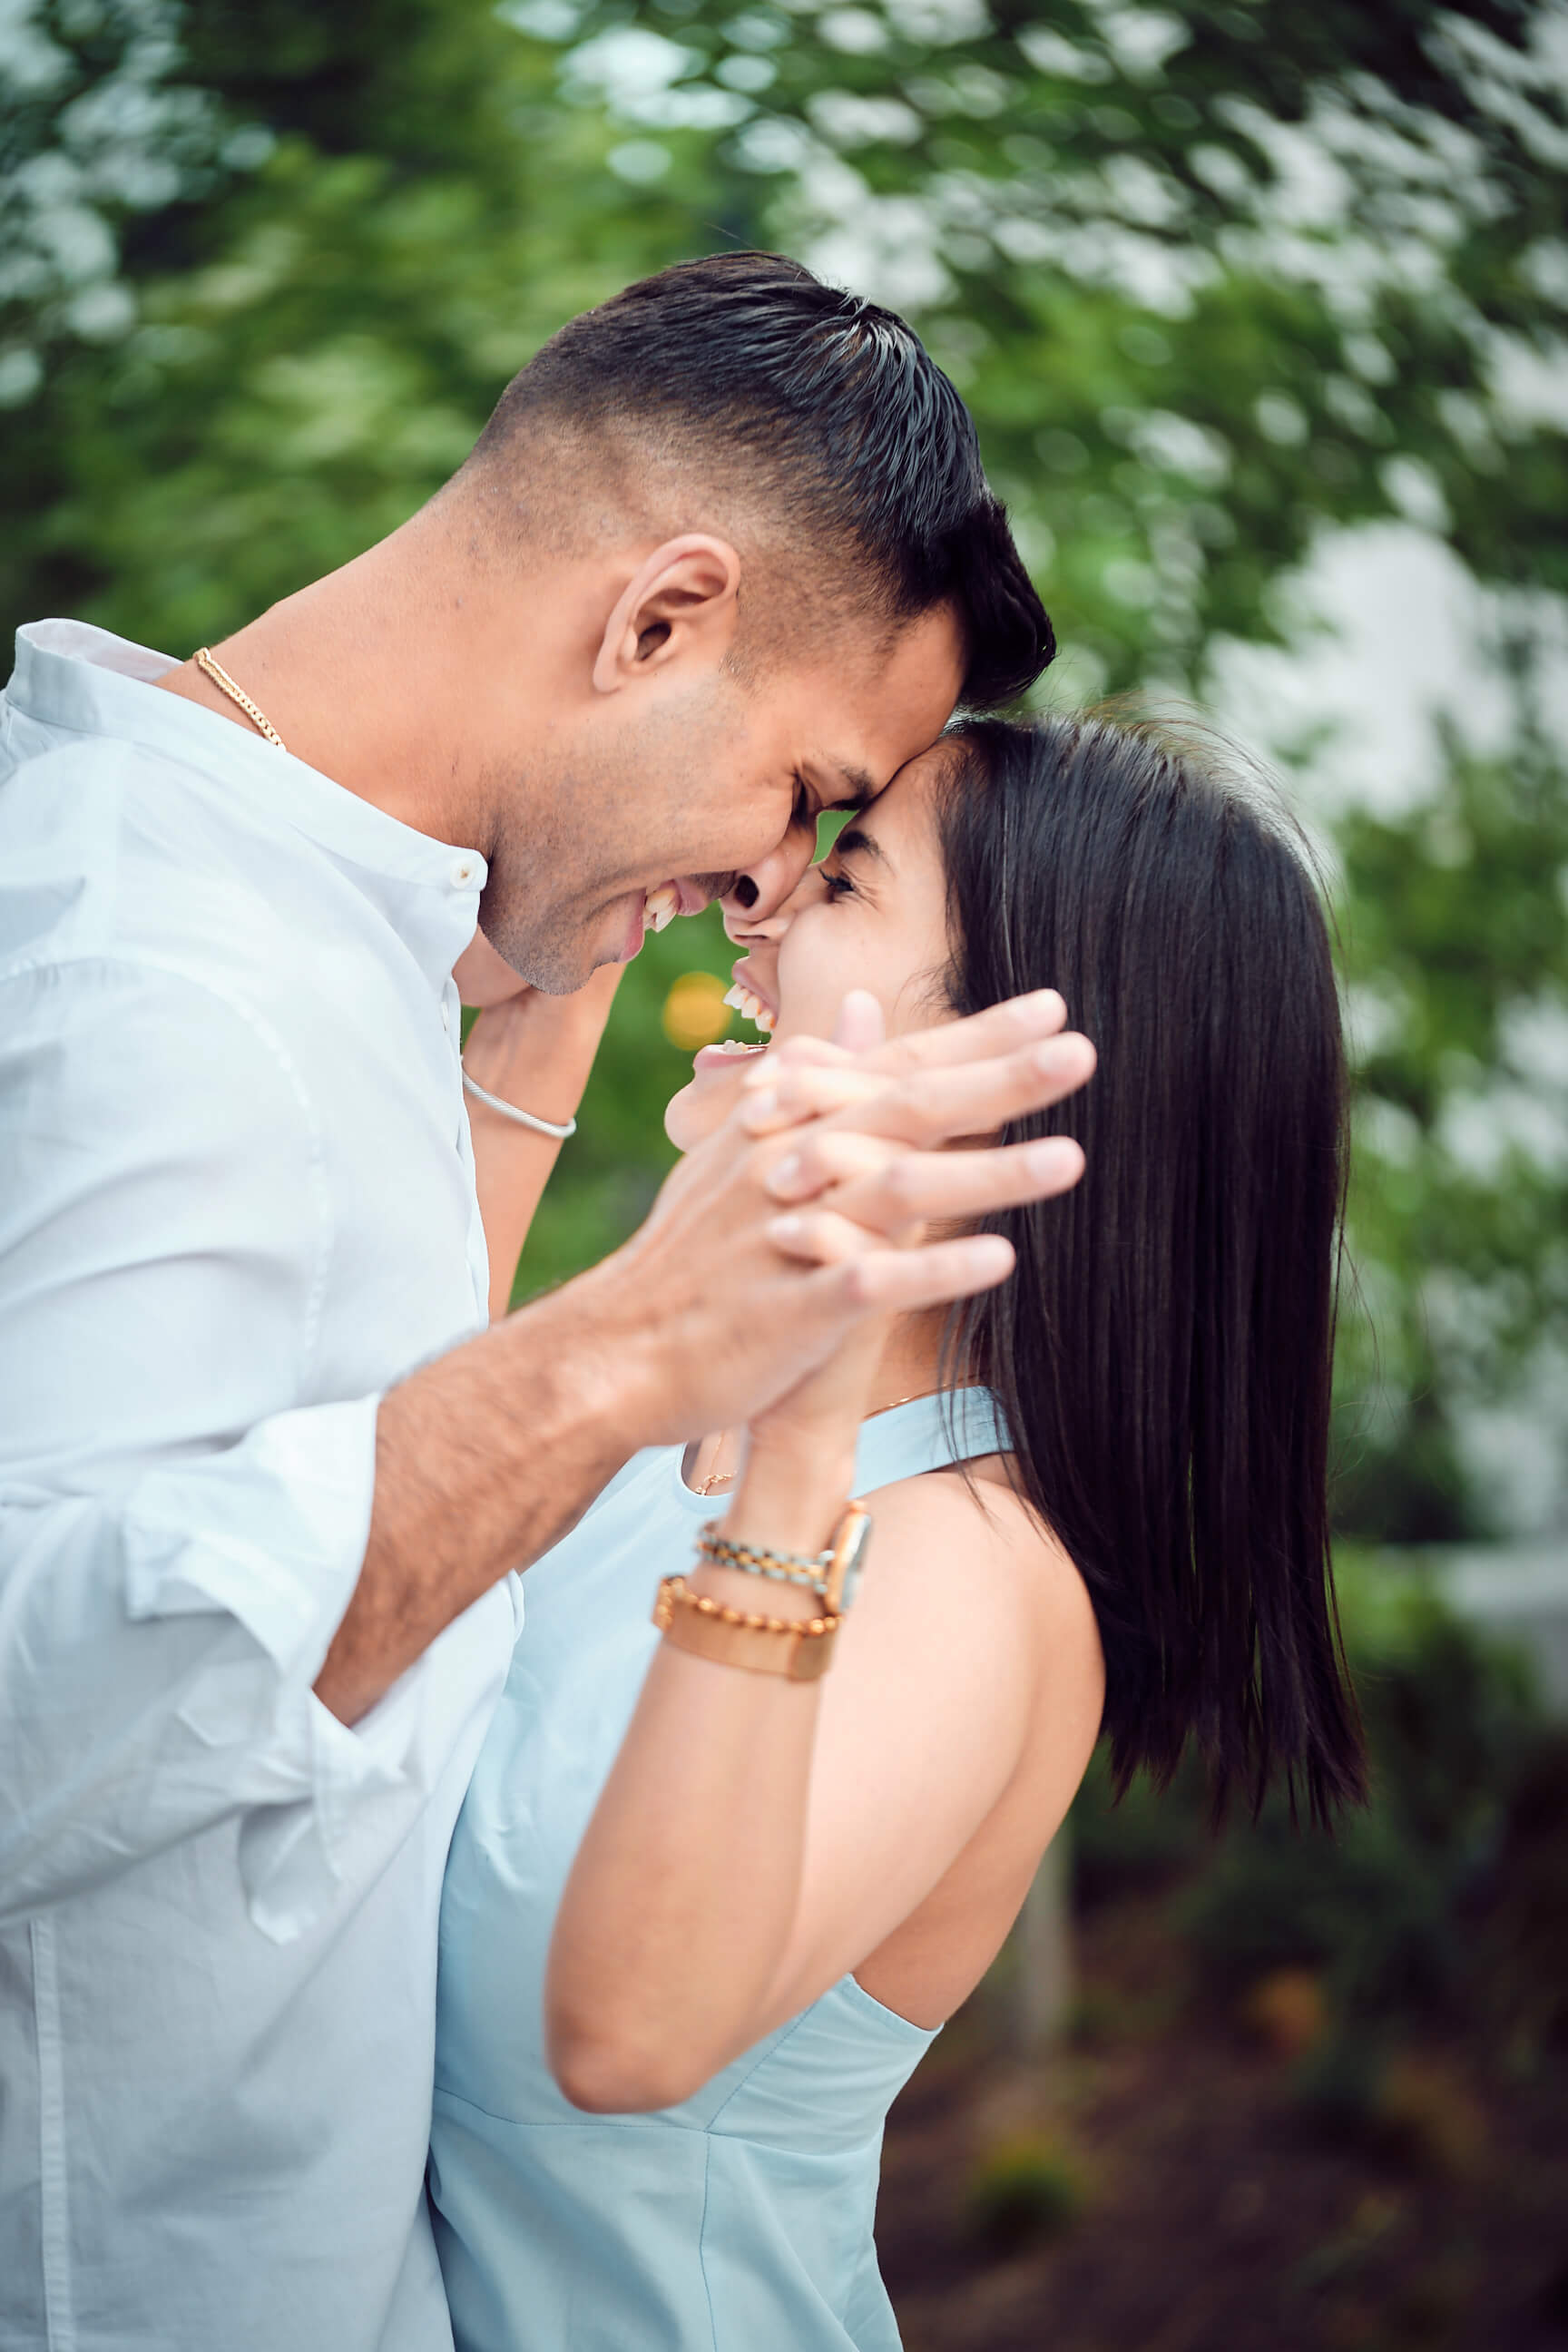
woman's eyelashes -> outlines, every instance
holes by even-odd
[[[857,895],[854,883],[847,874],[841,871],[832,872],[824,870],[823,878],[830,902]]]

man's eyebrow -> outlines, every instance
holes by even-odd
[[[842,787],[838,796],[827,804],[835,810],[863,808],[877,796],[879,788],[871,776],[863,768],[834,761],[830,772],[831,779]]]

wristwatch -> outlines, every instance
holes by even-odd
[[[872,1524],[871,1515],[861,1501],[849,1500],[831,1536],[826,1568],[821,1590],[825,1612],[837,1616],[851,1608],[858,1592],[869,1544]]]
[[[760,1578],[807,1586],[817,1593],[826,1614],[842,1615],[854,1601],[868,1545],[871,1516],[861,1502],[851,1500],[838,1519],[824,1551],[809,1556],[727,1537],[717,1520],[706,1524],[698,1538],[698,1555],[721,1567],[734,1569]]]

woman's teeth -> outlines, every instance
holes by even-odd
[[[673,884],[665,884],[646,894],[644,908],[645,929],[660,934],[679,911],[679,894]]]
[[[738,1011],[766,1034],[771,1034],[775,1024],[775,1014],[742,984],[736,983],[725,993],[723,1003]]]

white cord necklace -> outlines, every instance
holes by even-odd
[[[563,1124],[552,1123],[508,1102],[490,1093],[472,1078],[459,1058],[463,1087],[468,1094],[502,1117],[529,1129],[557,1141],[565,1141],[576,1132],[577,1123],[574,1118]]]

